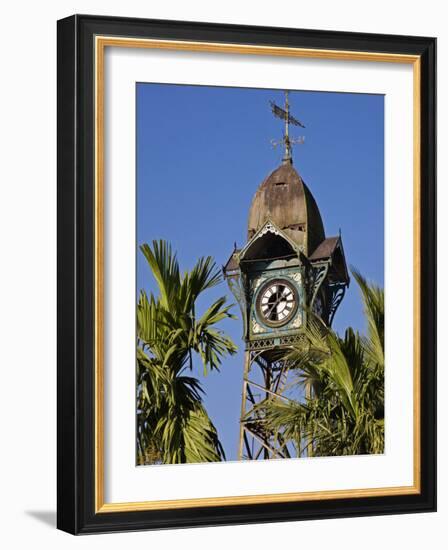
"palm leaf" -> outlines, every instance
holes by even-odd
[[[146,244],[140,246],[158,286],[158,296],[140,293],[137,305],[137,317],[138,429],[137,448],[140,463],[147,463],[149,459],[164,463],[197,462],[224,460],[225,456],[215,428],[202,403],[203,390],[197,377],[182,375],[185,368],[192,369],[195,355],[200,357],[205,375],[210,370],[218,370],[223,358],[236,352],[236,347],[229,337],[215,327],[225,318],[234,318],[224,296],[210,305],[198,320],[196,316],[196,302],[203,292],[221,282],[221,275],[211,257],[200,258],[192,270],[181,275],[176,257],[169,245],[163,241],[153,242],[152,248]]]

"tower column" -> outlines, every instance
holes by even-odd
[[[287,386],[288,366],[286,359],[280,358],[270,360],[262,356],[264,352],[256,351],[246,351],[245,356],[242,395],[238,456],[238,460],[252,460],[278,458],[288,458],[296,455],[295,449],[290,449],[280,433],[272,433],[267,431],[263,415],[259,406],[267,399],[288,399],[282,395]],[[259,375],[260,381],[255,381]]]
[[[267,417],[273,409],[272,403],[302,403],[313,397],[309,387],[303,391],[298,387],[289,353],[292,347],[301,346],[306,340],[310,319],[315,315],[329,327],[349,283],[349,278],[343,249],[341,236],[326,238],[323,222],[315,199],[292,163],[292,146],[303,142],[304,138],[292,138],[290,125],[304,128],[304,124],[291,114],[290,95],[286,90],[284,108],[270,100],[273,115],[284,122],[283,139],[270,143],[284,147],[283,162],[262,181],[255,194],[249,211],[247,241],[241,249],[235,246],[223,270],[230,289],[239,303],[243,325],[243,337],[245,345],[238,448],[238,460],[251,460],[313,456],[312,441],[303,434],[290,434],[287,425],[274,426]]]

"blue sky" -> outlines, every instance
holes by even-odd
[[[137,92],[137,245],[157,239],[169,240],[177,254],[182,270],[191,268],[200,256],[212,255],[220,267],[227,261],[235,241],[241,246],[246,242],[247,216],[253,195],[264,178],[281,163],[282,149],[272,147],[270,140],[282,138],[283,124],[270,113],[269,100],[284,104],[283,90],[270,90],[138,83]],[[327,236],[337,235],[341,229],[347,263],[354,266],[369,279],[382,286],[384,277],[384,97],[380,95],[292,91],[290,95],[291,113],[305,124],[305,129],[293,127],[291,135],[305,137],[305,144],[293,147],[294,165],[314,195],[322,216]],[[219,432],[228,460],[236,459],[243,363],[242,327],[238,306],[234,306],[239,321],[224,321],[221,326],[239,346],[239,353],[224,362],[220,373],[213,373],[203,379],[199,360],[196,372],[206,392],[204,403]],[[333,327],[342,334],[348,325],[364,333],[365,327],[359,290],[353,280],[334,320]],[[156,291],[154,281],[141,253],[137,251],[137,290]],[[206,293],[199,309],[225,293],[233,303],[234,299],[224,282]]]

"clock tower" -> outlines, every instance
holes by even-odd
[[[349,283],[341,235],[326,238],[322,219],[316,202],[310,190],[293,166],[291,144],[303,142],[303,138],[296,140],[289,138],[289,125],[304,126],[289,113],[288,92],[284,109],[271,102],[272,113],[285,121],[285,130],[281,142],[285,151],[282,164],[266,177],[255,193],[249,212],[246,244],[240,249],[235,247],[224,269],[224,275],[241,308],[245,349],[238,459],[259,459],[296,457],[300,455],[282,439],[281,433],[271,433],[266,429],[257,404],[268,398],[287,399],[289,366],[286,357],[290,348],[304,342],[307,323],[311,313],[318,316],[329,327]]]

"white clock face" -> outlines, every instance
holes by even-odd
[[[293,285],[284,279],[277,279],[267,283],[261,288],[257,300],[257,307],[259,316],[264,323],[270,326],[280,326],[286,324],[292,317],[296,311],[297,307],[297,294]]]

